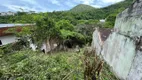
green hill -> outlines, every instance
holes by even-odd
[[[123,11],[130,6],[133,2],[133,0],[126,0],[121,2],[120,2],[109,6],[101,9],[103,11],[104,17],[106,20],[107,21],[106,24],[107,27],[114,27],[116,17],[119,13]]]
[[[109,6],[102,8],[100,9],[102,10],[106,13],[110,15],[110,14],[115,13],[117,14],[121,12],[127,8],[132,4],[133,0],[124,0],[126,1],[119,2],[115,4],[113,4]]]
[[[128,7],[129,7],[130,4],[132,4],[133,0],[124,0],[126,1],[119,2],[115,4],[113,4],[109,6],[102,8],[95,8],[91,6],[83,4],[80,4],[74,7],[70,10],[68,11],[71,12],[81,14],[80,16],[84,19],[86,18],[87,19],[100,19],[105,18],[110,15],[113,14],[117,15],[119,13],[126,9]]]
[[[90,11],[94,9],[95,9],[95,8],[89,5],[81,4],[78,5],[74,7],[70,10],[69,11],[69,12],[73,12],[78,13],[79,12]]]
[[[116,15],[121,12],[128,7],[129,7],[130,4],[132,4],[133,0],[127,0],[120,2],[103,8],[95,8],[91,6],[83,4],[80,4],[74,7],[70,10],[66,11],[59,11],[47,12],[49,17],[53,18],[56,21],[63,20],[61,19],[69,20],[73,25],[77,25],[79,23],[76,21],[81,20],[95,20],[99,21],[101,19],[107,19],[107,21],[111,21],[109,23],[109,25],[113,26],[114,24]],[[34,16],[42,16],[42,14],[38,13],[34,14],[29,14],[29,15],[20,14],[13,16],[0,16],[0,22],[3,23],[29,23],[34,22]],[[26,16],[26,17],[28,16],[29,18],[29,19],[24,17]],[[42,13],[45,14],[47,13]],[[32,18],[33,20],[31,20]]]
[[[65,12],[67,15],[69,12],[69,15],[73,15],[72,17],[73,17],[78,20],[84,20],[95,19],[96,20],[108,18],[109,16],[113,16],[113,17],[114,19],[113,20],[115,19],[114,16],[115,16],[119,13],[126,9],[128,7],[129,7],[130,4],[132,4],[133,0],[126,0],[124,1],[119,2],[115,4],[112,4],[112,5],[102,8],[95,8],[91,6],[83,4],[80,4],[74,7],[70,10]],[[70,13],[71,11],[71,14]]]

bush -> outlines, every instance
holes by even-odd
[[[0,54],[4,54],[4,52],[0,47]]]

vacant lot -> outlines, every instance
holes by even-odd
[[[30,50],[22,50],[24,51],[19,51],[12,54],[0,54],[0,80],[37,80],[84,80],[84,74],[85,68],[84,61],[84,57],[83,52],[78,53],[72,52],[61,52],[49,54],[45,54],[38,52],[34,52]],[[109,71],[109,68],[105,65],[102,70],[101,76],[101,80],[116,80],[116,79],[113,74]],[[94,58],[89,58],[92,59]]]

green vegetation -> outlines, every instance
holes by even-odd
[[[49,18],[45,15],[45,17],[41,19],[39,19],[36,23],[36,27],[34,32],[33,35],[35,35],[36,41],[45,42],[48,40],[52,39],[54,37],[59,35],[59,33],[57,32],[59,32],[58,28],[56,28],[54,20]]]
[[[85,36],[75,30],[75,27],[71,24],[69,20],[61,20],[57,22],[54,21],[54,20],[47,16],[45,16],[45,17],[40,20],[39,19],[36,23],[36,26],[33,34],[31,35],[34,35],[35,41],[37,41],[39,44],[40,42],[39,46],[42,42],[43,44],[43,42],[48,43],[48,41],[50,46],[51,44],[51,40],[55,38],[56,38],[60,41],[57,42],[64,45],[63,41],[64,42],[66,42],[68,40],[77,40],[83,43],[82,44],[82,45],[85,44]],[[46,45],[47,46],[49,44],[46,44]]]
[[[46,55],[42,53],[34,52],[27,50],[23,50],[25,51],[20,51],[13,54],[9,54],[3,55],[4,56],[0,58],[1,65],[0,63],[0,79],[4,80],[9,79],[16,80],[14,79],[21,80],[25,79],[28,80],[58,80],[62,79],[66,80],[67,78],[72,80],[73,79],[83,79],[83,71],[81,67],[81,61],[79,60],[78,59],[80,55],[79,55],[72,53],[65,52],[51,55]],[[78,63],[79,61],[79,65]]]
[[[80,13],[81,12],[94,10],[94,7],[87,5],[84,4],[80,4],[76,6],[70,10],[70,12],[75,13]]]
[[[82,52],[78,54],[74,52],[62,52],[54,53],[50,55],[46,55],[42,53],[36,52],[31,51],[26,49],[27,50],[23,49],[25,50],[14,52],[16,53],[10,54],[1,54],[0,59],[0,79],[3,80],[40,80],[84,80],[84,74],[85,68],[84,61],[85,57]],[[109,70],[109,68],[105,65],[102,70],[104,72],[102,73],[101,74],[101,80],[117,80],[114,76]],[[91,60],[95,59],[92,57],[90,57]],[[85,65],[88,66],[90,65]]]
[[[19,12],[14,16],[0,16],[0,23],[32,23],[30,24],[36,23],[36,25],[31,27],[25,27],[21,28],[21,32],[17,32],[18,27],[12,28],[5,32],[9,33],[13,33],[18,37],[21,39],[18,42],[10,44],[0,47],[0,80],[81,80],[85,79],[90,80],[96,78],[102,80],[118,80],[109,69],[109,68],[105,62],[104,67],[103,64],[103,60],[102,62],[99,58],[95,58],[98,56],[91,55],[95,53],[93,53],[89,56],[87,56],[91,53],[86,53],[86,51],[83,55],[83,51],[77,54],[78,53],[72,51],[68,52],[55,52],[49,55],[50,54],[44,54],[38,51],[34,52],[28,49],[29,47],[29,42],[26,40],[30,38],[40,49],[40,47],[43,42],[48,43],[49,41],[49,45],[51,45],[50,41],[52,41],[52,39],[57,38],[59,43],[60,44],[64,47],[64,43],[68,41],[74,41],[75,45],[81,45],[81,47],[87,44],[91,44],[92,38],[92,34],[95,28],[98,27],[113,28],[114,26],[115,19],[117,14],[126,8],[132,3],[132,0],[127,0],[120,2],[104,8],[94,8],[90,6],[82,4],[79,5],[68,11],[58,11],[43,13],[37,13],[29,14],[23,11],[24,12]],[[99,22],[100,19],[106,19],[106,22],[104,24]]]
[[[106,19],[109,18],[107,17],[112,18],[108,16],[115,16],[119,13],[121,12],[129,6],[133,1],[134,0],[126,0],[109,6],[108,7],[100,8],[95,8],[88,5],[81,4],[76,6],[70,10],[68,11],[56,11],[44,13],[37,13],[29,14],[25,12],[18,12],[17,15],[13,16],[0,16],[0,23],[35,23],[37,19],[43,18],[41,17],[45,14],[49,14],[47,15],[56,21],[63,20],[69,20],[71,23],[72,24],[76,26],[79,19],[80,20],[89,20],[91,19],[100,21],[98,20],[102,19]],[[108,26],[106,26],[103,27],[107,27],[109,26],[112,27],[114,26],[115,18],[113,17],[109,22]]]
[[[18,13],[14,16],[0,16],[0,23],[36,23],[36,26],[33,30],[32,28],[32,32],[29,32],[28,29],[24,29],[26,33],[23,33],[18,34],[17,33],[18,37],[22,35],[27,35],[25,34],[28,33],[30,33],[33,39],[38,42],[46,42],[45,40],[51,39],[52,38],[56,36],[57,37],[61,39],[62,39],[62,41],[66,40],[75,39],[81,42],[81,44],[85,44],[89,43],[90,45],[92,38],[92,34],[96,26],[97,27],[113,28],[116,17],[117,14],[126,8],[132,3],[132,0],[126,0],[109,6],[104,8],[94,8],[88,5],[81,4],[75,7],[68,11],[58,11],[43,13],[38,13],[28,14],[28,13],[23,11],[21,12],[16,12]],[[106,23],[103,24],[98,22],[101,19],[106,19]]]

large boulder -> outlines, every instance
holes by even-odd
[[[99,47],[98,44],[100,43],[99,37],[94,37],[98,34],[96,30],[93,35],[93,40],[92,45],[94,49],[96,49],[96,53],[100,54],[101,57],[111,66],[113,71],[120,79],[125,80],[142,80],[142,0],[136,0],[132,5],[117,16],[114,29],[112,33],[111,33],[107,39],[107,40],[104,41],[103,45],[101,45],[101,49],[99,44]],[[96,48],[97,46],[98,46],[98,48]],[[95,45],[95,48],[94,47]]]

